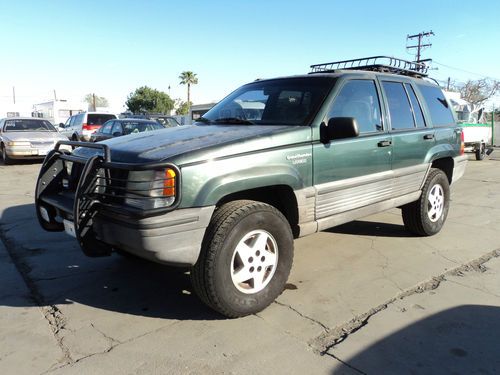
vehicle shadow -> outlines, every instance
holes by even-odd
[[[62,232],[46,232],[41,229],[36,218],[34,204],[28,204],[6,208],[0,217],[0,234],[18,270],[22,273],[31,290],[32,298],[24,298],[20,295],[12,295],[0,286],[0,305],[23,306],[31,306],[34,298],[38,304],[45,306],[77,303],[101,309],[134,315],[182,320],[193,319],[211,320],[224,318],[203,304],[193,292],[189,278],[188,270],[157,264],[133,257],[127,257],[114,253],[109,257],[89,258],[84,255],[73,238]],[[9,262],[6,256],[0,258],[0,272],[2,262]]]
[[[408,232],[403,225],[379,222],[357,220],[335,227],[324,230],[327,232],[333,233],[354,235],[384,237],[416,237],[412,233]]]
[[[382,339],[350,358],[340,358],[346,363],[363,373],[404,374],[496,374],[500,366],[500,308],[495,306],[469,305],[464,305],[440,312],[408,326]],[[344,373],[348,371],[347,366],[331,372],[336,375]],[[333,354],[339,357],[341,349],[336,352],[334,348]]]

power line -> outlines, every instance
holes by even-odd
[[[500,78],[497,78],[470,71],[455,67],[445,64],[439,62],[435,60],[433,60],[433,63],[451,69],[463,72],[470,74],[476,75],[485,78],[500,81]]]

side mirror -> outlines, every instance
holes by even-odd
[[[357,122],[355,118],[351,117],[335,117],[329,119],[327,127],[323,122],[320,131],[322,143],[327,143],[333,140],[351,138],[359,136],[359,130]]]
[[[111,134],[113,135],[111,136],[116,137],[121,136],[124,134],[121,132],[115,132]]]
[[[59,128],[65,128],[65,124],[63,123],[59,123],[58,127],[59,125]]]

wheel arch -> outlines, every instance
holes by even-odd
[[[288,185],[269,185],[271,186],[266,186],[232,192],[220,198],[216,204],[216,207],[219,207],[226,203],[237,200],[249,200],[256,201],[268,204],[279,210],[285,217],[289,223],[295,238],[297,238],[299,234],[299,227],[298,225],[299,217],[297,200],[293,189]]]
[[[449,184],[451,185],[453,179],[454,161],[452,157],[444,157],[435,160],[432,162],[431,167],[439,169],[443,171],[447,177]]]

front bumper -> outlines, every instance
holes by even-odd
[[[96,235],[99,240],[111,246],[152,261],[160,263],[186,266],[195,264],[199,255],[204,235],[213,213],[215,206],[197,208],[179,209],[162,215],[139,219],[130,217],[103,212],[96,216],[93,226]]]
[[[47,156],[41,168],[36,187],[36,210],[40,225],[48,231],[64,231],[76,237],[84,253],[89,256],[105,256],[111,254],[112,248],[118,248],[157,262],[188,265],[196,262],[205,230],[212,214],[213,207],[182,210],[175,210],[180,202],[180,188],[181,179],[180,170],[173,164],[166,162],[157,162],[140,164],[111,162],[109,148],[104,144],[61,141]],[[61,146],[81,147],[101,150],[88,158],[61,151]],[[144,180],[138,178],[137,172],[161,171],[172,170],[174,178],[164,172],[164,177]],[[156,202],[166,198],[170,205],[131,205],[131,202]],[[157,188],[157,181],[172,181],[173,183]],[[160,189],[165,192],[160,196],[151,193]]]
[[[6,153],[9,157],[13,159],[34,158],[44,158],[53,147],[53,143],[50,147],[38,148],[29,147],[25,146],[10,146],[5,148]]]

